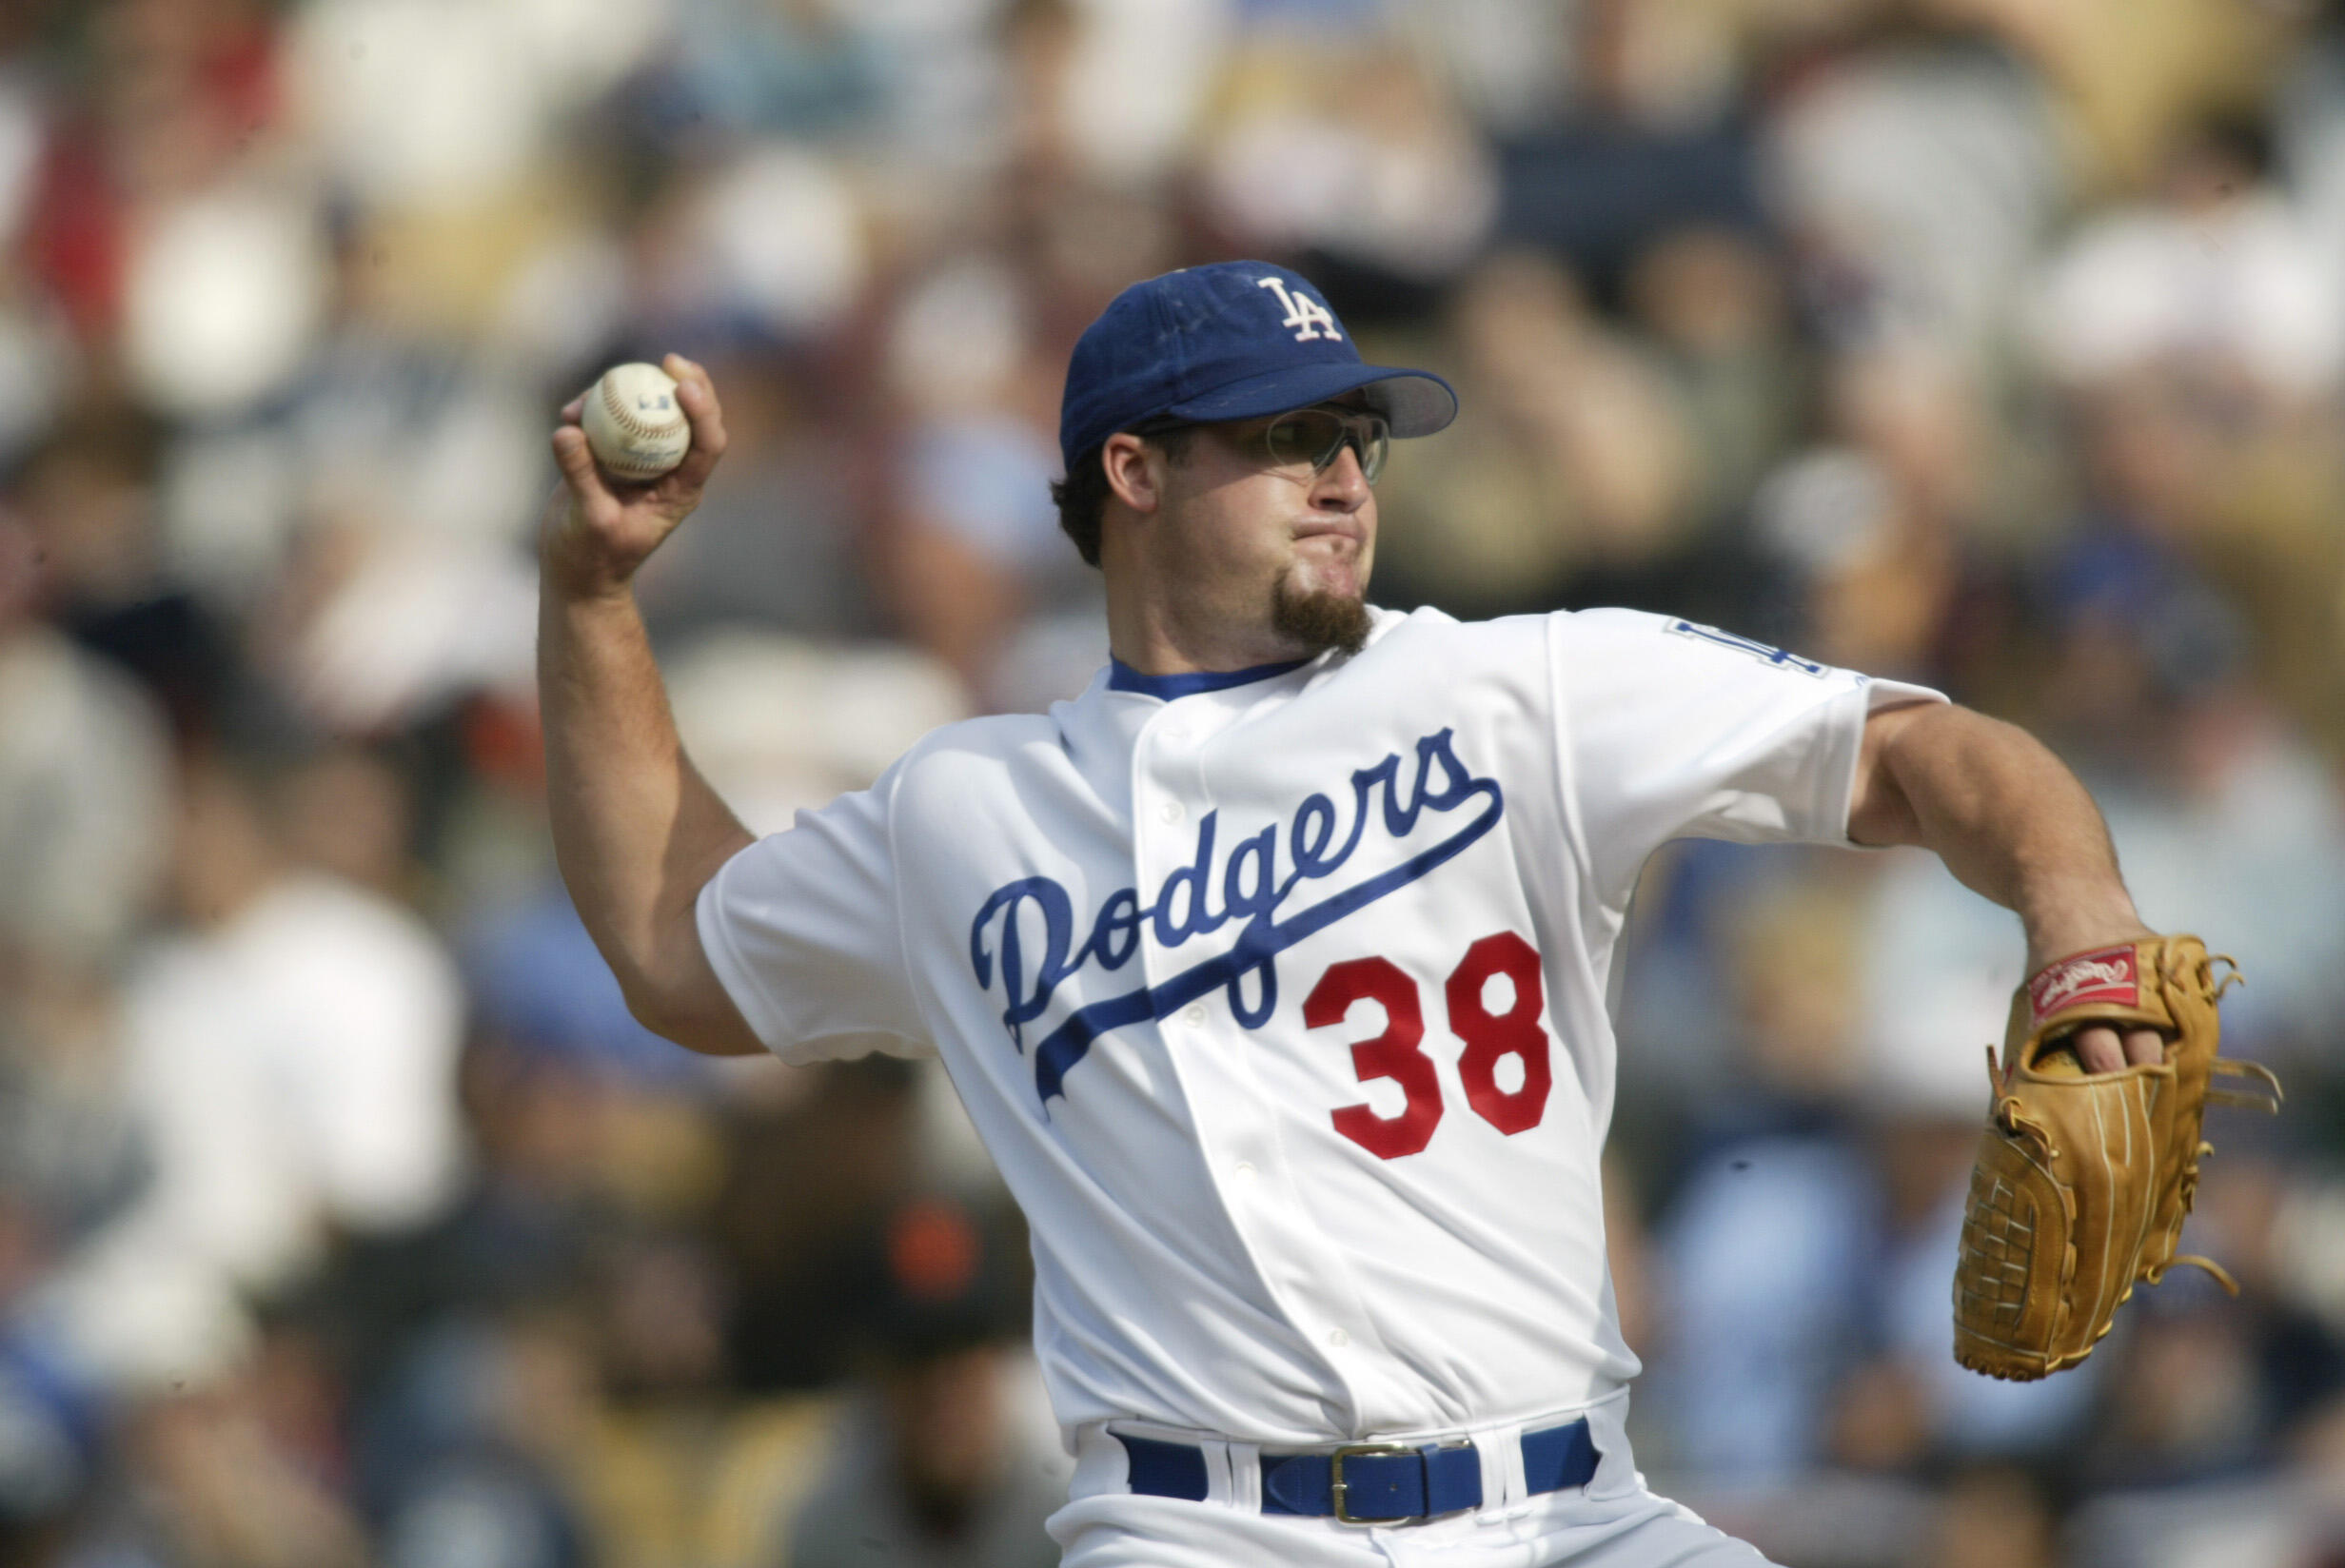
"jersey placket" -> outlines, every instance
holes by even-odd
[[[1313,1346],[1333,1383],[1328,1394],[1350,1426],[1352,1413],[1390,1403],[1373,1392],[1391,1381],[1391,1361],[1338,1249],[1306,1210],[1278,1134],[1276,1110],[1246,1054],[1259,1044],[1236,1025],[1226,991],[1193,999],[1155,1022],[1163,1048],[1188,1101],[1210,1181],[1273,1303],[1304,1341]],[[1251,706],[1251,693],[1198,694],[1169,705],[1141,732],[1133,750],[1134,858],[1140,885],[1163,888],[1173,872],[1195,863],[1201,820],[1216,806],[1204,758],[1208,744]],[[1151,922],[1144,924],[1139,951],[1150,987],[1161,985],[1235,938],[1225,931],[1214,945],[1164,946]],[[1196,895],[1221,901],[1218,877],[1239,824],[1222,824],[1209,879]]]

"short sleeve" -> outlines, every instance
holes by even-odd
[[[756,1034],[778,1057],[797,1064],[878,1052],[910,1056],[935,1053],[912,992],[902,941],[888,810],[897,774],[893,770],[870,790],[844,795],[819,811],[801,811],[791,830],[763,838],[732,856],[700,892],[696,911],[700,935],[715,972]]]
[[[1568,811],[1577,816],[1591,863],[1607,891],[1625,892],[1651,852],[1668,839],[1684,837],[1846,844],[1847,816],[1865,720],[1876,709],[1945,698],[1932,690],[1834,668],[1714,627],[1638,612],[1605,609],[1552,617],[1561,772]]]

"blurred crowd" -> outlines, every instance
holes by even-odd
[[[2219,1111],[2190,1243],[2239,1277],[2236,1301],[2195,1273],[2144,1292],[2086,1365],[2041,1385],[1990,1383],[1950,1361],[1953,1236],[2020,937],[1924,856],[1677,846],[1647,868],[1627,981],[1609,1220],[1648,1475],[1795,1568],[2323,1568],[2345,1556],[2345,9],[2308,0],[0,0],[0,1568],[825,1568],[834,1564],[1040,1565],[1067,1470],[1025,1352],[1023,1235],[934,1068],[887,1059],[814,1070],[692,1059],[632,1023],[551,868],[532,696],[533,555],[553,411],[608,363],[680,349],[712,366],[734,441],[703,508],[640,582],[691,749],[753,828],[862,783],[933,724],[1071,696],[1106,657],[1099,593],[1050,508],[1059,377],[1074,335],[1123,284],[1178,264],[1268,256],[1317,280],[1372,359],[1441,369],[1465,400],[1452,432],[1396,450],[1383,484],[1378,601],[1481,616],[1619,602],[1713,622],[1834,662],[1926,683],[2043,735],[2099,793],[2145,917],[2239,955],[2225,1044],[2286,1080],[2281,1118]]]

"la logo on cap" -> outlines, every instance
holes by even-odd
[[[1298,342],[1310,342],[1320,338],[1340,341],[1341,337],[1330,311],[1309,297],[1290,290],[1276,276],[1258,279],[1258,286],[1274,291],[1288,312],[1280,325],[1297,328],[1293,338]]]

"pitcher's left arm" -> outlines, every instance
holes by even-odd
[[[2019,727],[1958,705],[1919,703],[1878,711],[1867,720],[1851,803],[1847,836],[1862,846],[1914,845],[1936,852],[1963,885],[2020,914],[2028,944],[2027,973],[2065,955],[2154,934],[2141,921],[2122,880],[2105,821],[2082,782],[2040,742]],[[2082,1029],[2075,1044],[2087,1071],[2103,1071],[2159,1059],[2163,1044],[2155,1030],[2134,1029],[2122,1040],[2108,1027]]]

